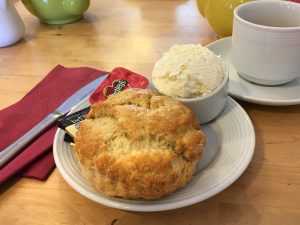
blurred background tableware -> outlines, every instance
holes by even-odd
[[[13,44],[20,40],[24,35],[25,30],[25,26],[14,5],[10,0],[0,0],[0,47],[5,47]]]
[[[70,23],[82,18],[83,14],[88,8],[90,4],[90,0],[22,0],[24,5],[34,16],[38,17],[41,22],[49,24],[61,24]]]
[[[233,10],[239,5],[246,2],[250,1],[252,0],[197,0],[197,4],[200,14],[205,17],[210,25],[213,29],[218,35],[219,39],[220,38],[228,36],[231,36],[232,32],[233,16]]]
[[[267,85],[279,85],[290,82],[300,76],[300,65],[299,61],[300,55],[300,4],[292,2],[286,1],[268,0],[270,1],[255,1],[246,3],[239,6],[234,10],[234,18],[231,55],[233,64],[241,76],[247,80],[258,84]]]

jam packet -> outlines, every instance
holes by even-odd
[[[126,69],[121,67],[114,68],[111,72],[107,77],[91,95],[89,99],[90,103],[92,104],[96,103],[100,101],[104,101],[109,95],[118,93],[119,92],[126,89],[131,88],[138,88],[145,89],[148,87],[149,83],[148,79],[138,74]]]
[[[130,88],[138,88],[145,89],[148,87],[149,83],[148,79],[138,74],[126,69],[121,67],[117,67],[111,71],[111,72],[106,78],[91,95],[89,99],[90,103],[94,104],[98,102],[103,101],[111,94],[115,94],[123,90]],[[58,121],[58,127],[66,131],[65,138],[64,136],[64,141],[69,142],[74,142],[74,138],[82,120],[83,120],[89,111],[90,107],[88,107],[68,115]]]

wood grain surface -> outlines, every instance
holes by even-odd
[[[238,101],[248,113],[254,125],[256,133],[256,145],[254,157],[244,174],[226,190],[207,200],[188,207],[164,212],[146,213],[129,212],[111,208],[92,202],[73,190],[63,179],[56,168],[47,181],[43,182],[30,179],[13,179],[0,187],[0,225],[54,225],[58,224],[79,225],[163,225],[168,224],[193,225],[198,224],[223,225],[250,225],[254,224],[271,225],[300,225],[300,105],[280,107],[262,106]],[[109,71],[115,67],[122,66],[147,76],[151,74],[154,62],[175,43],[200,43],[204,45],[214,40],[216,36],[207,23],[199,14],[194,0],[93,0],[83,19],[73,23],[59,26],[42,24],[24,8],[20,1],[15,4],[26,26],[26,33],[24,39],[12,46],[0,49],[0,109],[7,107],[20,99],[56,65],[61,64],[67,67],[80,66],[88,66]]]

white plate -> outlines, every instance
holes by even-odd
[[[249,102],[265,105],[272,105],[276,106],[293,105],[300,104],[300,77],[292,82],[283,85],[277,86],[264,86],[255,84],[245,80],[239,76],[236,70],[232,64],[230,55],[231,45],[231,37],[227,37],[216,41],[206,46],[216,54],[222,56],[224,60],[227,64],[229,68],[229,93],[232,97]]]
[[[125,200],[120,198],[108,197],[94,190],[86,181],[82,176],[69,144],[63,141],[65,132],[58,128],[54,141],[53,148],[55,162],[59,171],[68,184],[77,191],[86,197],[94,201],[110,207],[126,210],[135,211],[160,211],[174,209],[190,205],[204,200],[222,191],[234,182],[244,171],[248,165],[253,155],[255,144],[255,135],[252,123],[247,114],[237,102],[228,96],[228,100],[224,109],[219,117],[210,123],[201,127],[206,135],[207,144],[202,157],[198,164],[195,174],[190,182],[185,187],[178,190],[166,197],[156,200],[149,201],[139,200]],[[73,109],[78,110],[84,107],[88,106],[88,101],[84,101]]]

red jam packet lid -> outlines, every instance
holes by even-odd
[[[138,88],[145,89],[148,87],[149,83],[148,79],[138,74],[126,69],[121,67],[116,67],[118,68],[114,68],[111,72],[106,78],[91,95],[89,99],[90,103],[93,104],[100,101],[104,101],[109,95],[118,93],[119,92],[126,89],[131,88]]]

